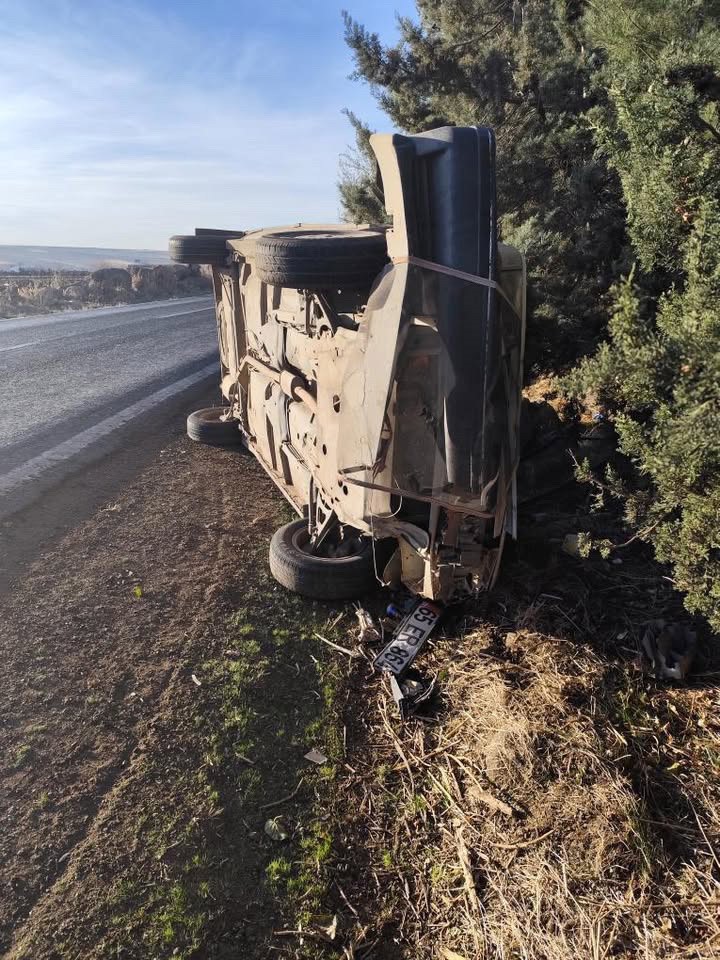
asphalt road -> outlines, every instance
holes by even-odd
[[[130,443],[138,444],[140,436],[157,430],[187,394],[218,381],[218,360],[213,301],[206,296],[146,304],[53,314],[47,316],[0,321],[0,518],[16,512],[91,463]]]

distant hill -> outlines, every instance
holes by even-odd
[[[19,269],[54,270],[94,270],[102,266],[115,266],[124,267],[130,264],[159,264],[170,263],[167,251],[82,247],[40,246],[24,246],[0,245],[0,271],[13,271]]]

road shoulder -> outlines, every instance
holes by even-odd
[[[313,806],[332,777],[341,742],[332,716],[335,670],[313,633],[333,629],[326,621],[337,612],[288,594],[270,580],[266,562],[267,542],[288,508],[254,461],[240,452],[203,448],[181,437],[173,440],[124,492],[78,526],[28,568],[4,603],[0,639],[4,670],[1,732],[3,765],[0,788],[4,822],[0,850],[3,889],[11,891],[0,906],[1,948],[8,957],[192,956],[200,947],[216,956],[266,956],[273,929],[283,926],[284,881],[296,862],[321,860],[328,843]],[[302,883],[308,909],[323,893],[314,866]],[[329,764],[319,769],[302,758],[312,745],[325,751]],[[263,829],[272,817],[281,825],[274,840]]]

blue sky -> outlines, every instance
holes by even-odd
[[[243,228],[304,220],[336,220],[340,214],[336,188],[339,155],[352,143],[352,133],[341,111],[348,106],[378,129],[390,129],[365,85],[348,79],[353,66],[343,40],[342,8],[389,41],[396,36],[395,13],[412,14],[413,0],[75,0],[0,0],[2,51],[0,58],[0,243],[164,248],[170,234],[189,232],[196,226]]]

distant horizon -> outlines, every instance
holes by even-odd
[[[106,246],[101,246],[93,244],[72,243],[64,244],[52,243],[48,244],[42,243],[0,243],[0,251],[7,249],[62,249],[85,250],[96,250],[116,252],[150,252],[154,253],[165,252],[162,248],[146,247]]]
[[[167,248],[133,247],[120,247],[85,245],[36,244],[0,244],[0,270],[3,274],[14,273],[24,270],[93,270],[103,266],[123,265],[142,263],[151,265],[169,263],[170,259]]]
[[[195,224],[242,230],[275,223],[336,221],[341,217],[337,187],[340,157],[355,145],[354,130],[342,111],[349,108],[376,130],[393,129],[367,84],[351,79],[353,60],[344,40],[343,7],[389,42],[398,36],[397,15],[418,16],[414,0],[312,0],[307,5],[284,0],[243,10],[229,0],[206,0],[202,5],[172,0],[100,0],[90,7],[61,0],[0,0],[4,36],[0,72],[0,123],[3,133],[0,143],[0,238],[5,244],[33,246],[41,235],[45,245],[160,250],[171,235],[192,233]]]

